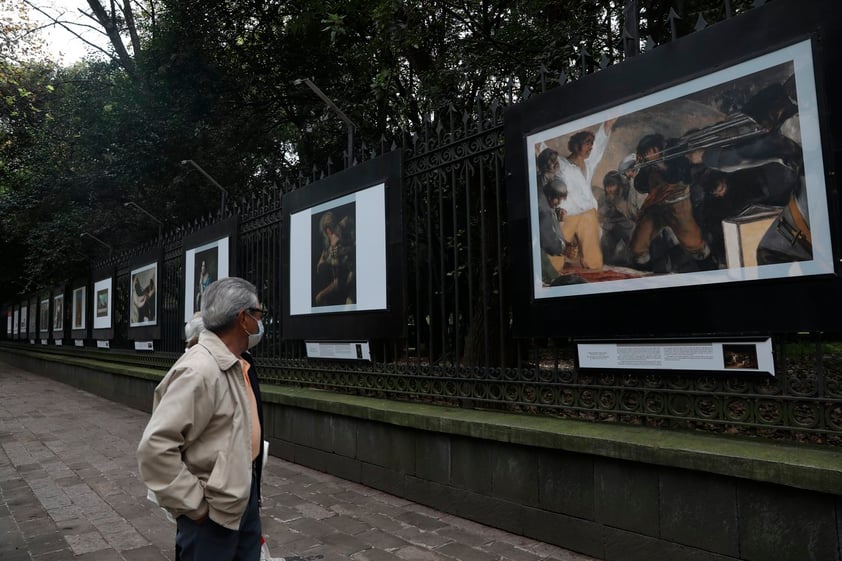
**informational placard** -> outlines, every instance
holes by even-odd
[[[154,351],[154,341],[135,341],[134,344],[135,350],[140,351]]]
[[[110,348],[110,342],[107,340],[97,340],[97,348],[102,348],[106,349]]]
[[[632,369],[709,372],[732,372],[737,371],[775,374],[771,337],[760,340],[742,340],[738,339],[717,341],[682,340],[654,342],[635,341],[621,342],[577,343],[579,369],[602,369],[617,370]]]
[[[308,358],[334,359],[347,360],[362,360],[371,361],[369,342],[318,342],[306,341],[306,349]]]

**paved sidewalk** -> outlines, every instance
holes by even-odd
[[[167,521],[160,510],[145,499],[146,491],[136,472],[135,449],[149,415],[0,362],[0,561],[63,561],[72,559],[98,561],[156,561],[173,559],[175,526]],[[269,461],[263,485],[264,505],[262,513],[265,534],[273,556],[299,561],[352,559],[358,561],[593,561],[591,558],[452,516],[391,495],[272,457]]]

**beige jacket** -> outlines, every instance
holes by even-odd
[[[155,495],[160,505],[177,517],[184,514],[195,520],[207,515],[215,522],[236,531],[249,501],[252,476],[250,406],[240,361],[214,333],[204,330],[197,344],[192,347],[174,364],[155,390],[152,415],[141,439],[137,452],[140,474],[145,484]]]

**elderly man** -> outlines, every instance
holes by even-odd
[[[240,278],[231,277],[215,281],[207,289],[201,306],[205,328],[198,340],[173,366],[155,390],[153,412],[138,448],[138,458],[141,477],[163,507],[176,517],[178,527],[177,540],[182,560],[259,561],[261,529],[258,509],[259,493],[259,470],[262,435],[258,398],[249,377],[250,364],[242,355],[258,343],[263,333],[262,317],[264,313],[252,284]]]

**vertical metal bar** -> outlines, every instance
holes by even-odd
[[[448,350],[452,348],[448,343],[447,336],[447,329],[450,324],[447,311],[446,284],[447,273],[445,255],[447,250],[446,245],[446,237],[444,229],[445,206],[445,202],[443,197],[444,187],[443,183],[447,182],[447,176],[443,173],[437,176],[439,183],[438,197],[439,209],[439,244],[440,266],[440,283],[439,287],[441,299],[442,343],[442,353],[445,354]],[[449,192],[452,198],[455,214],[455,196],[454,192],[455,186],[451,180]],[[454,313],[458,310],[458,287],[455,288],[454,297],[456,303]],[[454,273],[453,278],[456,279],[455,273],[458,261],[454,259]],[[454,227],[452,231],[455,241],[456,228]],[[451,363],[453,363],[452,356]]]
[[[433,259],[433,238],[432,231],[433,227],[432,220],[432,183],[431,179],[428,175],[425,182],[426,230],[426,243],[428,264],[427,268],[428,274],[427,284],[428,298],[428,314],[427,318],[429,334],[429,362],[432,366],[434,362],[434,348],[433,341],[438,335],[435,330],[440,327],[435,324],[434,306],[435,306],[434,296]]]
[[[480,215],[479,213],[480,226],[480,260],[481,298],[483,325],[484,361],[483,366],[490,366],[490,340],[488,314],[488,303],[489,299],[488,284],[488,267],[487,263],[486,218],[485,185],[485,166],[481,156],[479,162]]]
[[[494,154],[494,159],[496,171],[495,176],[495,197],[496,211],[495,215],[497,219],[496,229],[497,241],[497,253],[496,258],[497,274],[499,343],[499,366],[506,366],[507,351],[506,336],[507,331],[505,317],[506,312],[503,276],[504,276],[503,247],[503,236],[502,229],[503,219],[502,215],[503,209],[501,198],[501,175],[506,172],[501,166],[500,148]]]
[[[414,268],[415,280],[415,306],[414,313],[416,329],[416,364],[420,364],[421,354],[421,330],[428,328],[425,315],[420,298],[423,288],[421,283],[420,264],[420,257],[419,253],[420,243],[419,220],[418,213],[421,207],[418,182],[416,179],[411,186],[411,192],[413,196],[415,213],[407,213],[413,216],[414,238],[415,241],[413,249],[414,253],[413,257],[416,265]]]
[[[623,9],[623,30],[622,34],[624,53],[624,58],[629,58],[639,54],[640,40],[640,30],[639,13],[637,0],[627,0]]]
[[[817,397],[824,397],[826,394],[826,379],[824,365],[824,353],[822,332],[817,332],[814,334],[815,342],[815,356],[814,354],[815,365],[814,370],[816,374],[817,393]]]

